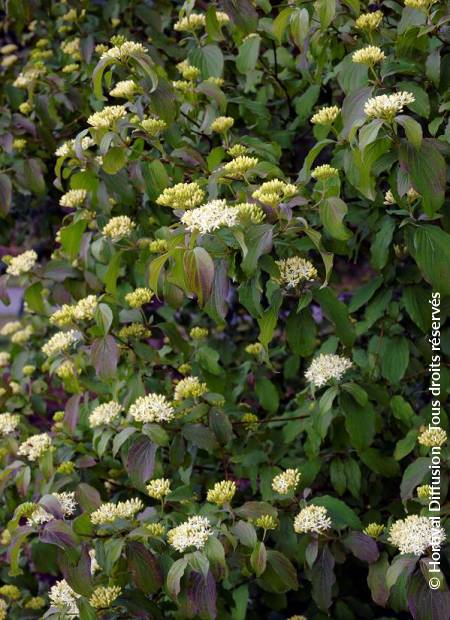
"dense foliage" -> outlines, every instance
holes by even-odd
[[[332,618],[338,620],[404,618],[446,620],[450,613],[450,597],[444,576],[449,567],[448,455],[446,403],[449,383],[450,330],[444,324],[450,309],[450,213],[444,202],[447,171],[450,64],[447,2],[432,0],[387,0],[371,4],[360,0],[175,2],[167,0],[76,1],[8,0],[3,14],[0,183],[2,270],[0,292],[6,305],[10,287],[24,288],[24,313],[0,326],[1,581],[0,618],[123,618],[229,620]],[[432,453],[440,461],[441,521],[433,530],[429,516]],[[441,573],[432,573],[433,544],[441,544]],[[429,391],[429,364],[435,364],[436,390]],[[437,590],[429,589],[432,575],[441,582]]]

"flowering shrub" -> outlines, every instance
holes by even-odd
[[[0,457],[2,461],[0,619],[197,618],[204,620],[405,618],[446,620],[450,612],[450,597],[444,574],[448,569],[448,419],[444,410],[448,389],[450,262],[449,214],[444,204],[447,171],[449,62],[447,3],[434,0],[363,2],[358,0],[175,2],[163,0],[96,3],[9,1],[3,18],[0,199],[3,264],[0,291],[6,304],[11,286],[24,289],[24,313],[0,326]]]

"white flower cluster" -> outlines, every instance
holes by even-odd
[[[20,321],[11,321],[6,323],[5,323],[0,331],[0,335],[3,336],[10,336],[22,328],[22,325]]]
[[[309,505],[300,511],[300,513],[295,517],[294,524],[294,529],[296,533],[322,533],[331,528],[332,524],[331,520],[325,507],[313,505]]]
[[[191,517],[185,522],[169,531],[167,537],[169,544],[174,548],[180,552],[183,552],[190,547],[194,547],[197,549],[202,549],[205,545],[208,539],[212,534],[211,524],[206,517],[196,516]]]
[[[252,197],[260,201],[273,207],[275,206],[284,200],[289,199],[297,193],[297,188],[294,184],[283,181],[279,179],[272,179],[272,180],[264,182],[258,189],[253,192]]]
[[[422,445],[427,447],[440,446],[444,445],[447,441],[447,432],[440,427],[430,427],[422,431],[418,438],[418,442]]]
[[[48,513],[42,506],[36,506],[36,508],[30,515],[27,520],[27,525],[31,527],[37,526],[41,525],[50,521],[54,518],[52,514]]]
[[[414,95],[406,91],[400,91],[400,92],[387,95],[382,95],[371,98],[365,103],[364,111],[368,118],[378,118],[385,121],[392,122],[396,115],[403,111],[403,107],[412,103],[415,101]]]
[[[85,200],[88,192],[84,189],[72,189],[65,193],[60,199],[59,204],[64,207],[71,208],[75,208],[82,205]]]
[[[30,437],[24,442],[20,445],[18,450],[18,454],[22,456],[26,456],[30,461],[35,461],[42,455],[51,448],[52,443],[49,435],[45,433],[41,433]]]
[[[146,48],[140,43],[129,41],[124,41],[124,42],[109,49],[102,54],[101,58],[112,58],[118,60],[122,62],[128,59],[131,54],[146,54]]]
[[[125,236],[129,236],[133,231],[136,225],[128,216],[118,216],[110,219],[108,223],[103,227],[102,232],[103,235],[109,237],[114,241],[115,241]]]
[[[73,515],[76,509],[77,503],[75,499],[75,492],[59,492],[59,493],[56,492],[51,495],[56,498],[60,505],[64,516],[69,516]]]
[[[171,420],[174,415],[174,409],[166,397],[163,395],[151,393],[143,397],[139,397],[131,406],[129,410],[130,416],[139,422],[147,423],[158,422],[166,422]]]
[[[209,233],[222,227],[231,227],[236,226],[239,222],[239,210],[234,207],[227,206],[225,200],[214,200],[197,208],[185,212],[181,218],[182,223],[184,224],[187,230],[192,232],[196,231],[202,234]]]
[[[207,391],[207,387],[206,383],[202,383],[197,377],[190,376],[180,380],[175,387],[174,397],[175,401],[183,400],[189,398],[198,398]]]
[[[10,353],[5,351],[1,351],[0,354],[0,368],[7,366],[10,362]]]
[[[352,58],[352,62],[359,64],[366,64],[372,66],[384,60],[385,58],[385,54],[379,47],[371,45],[358,50],[353,53]]]
[[[322,108],[311,117],[311,123],[321,125],[331,125],[339,114],[340,110],[338,106],[327,106]]]
[[[295,469],[290,468],[275,476],[272,481],[272,487],[273,491],[281,495],[285,495],[296,489],[299,483],[301,475],[299,471]]]
[[[316,387],[321,387],[332,379],[339,381],[347,370],[352,366],[351,361],[345,358],[335,354],[319,354],[312,362],[305,374],[306,379]]]
[[[8,412],[0,414],[0,436],[5,436],[14,432],[18,426],[20,421],[20,416],[18,415],[12,414]]]
[[[429,547],[436,546],[440,546],[446,539],[445,532],[442,527],[434,527],[431,519],[425,516],[411,515],[402,520],[398,520],[394,522],[389,531],[388,539],[390,543],[398,548],[401,553],[412,553],[418,556],[422,555]]]
[[[55,152],[56,157],[66,157],[74,155],[75,140],[72,139],[63,143]],[[89,136],[87,136],[81,139],[81,149],[86,150],[95,144],[94,140]]]
[[[170,480],[165,478],[158,478],[150,481],[146,487],[147,492],[150,497],[158,500],[162,499],[170,493]]]
[[[104,128],[110,128],[117,121],[125,117],[127,113],[126,108],[122,105],[115,105],[113,106],[106,106],[100,111],[93,114],[88,117],[87,122],[88,124],[97,129]]]
[[[74,330],[70,330],[66,332],[58,332],[47,341],[47,343],[42,346],[42,350],[45,355],[49,357],[60,353],[67,350],[77,339],[77,332]]]
[[[109,92],[110,96],[115,97],[123,98],[127,99],[130,98],[138,92],[139,88],[136,83],[132,80],[125,80],[117,82],[116,86]]]
[[[303,282],[316,280],[317,276],[317,271],[310,261],[298,256],[294,256],[286,259],[281,259],[276,261],[279,271],[279,282],[289,288],[294,288]]]
[[[55,583],[50,589],[49,598],[52,606],[60,612],[64,613],[65,617],[72,618],[79,616],[79,611],[76,602],[80,595],[73,590],[64,579]]]
[[[95,609],[105,609],[109,608],[114,601],[119,597],[122,591],[121,587],[117,586],[98,586],[94,591],[89,599],[90,605]]]
[[[30,271],[34,266],[38,258],[37,253],[33,250],[29,250],[15,257],[11,258],[7,268],[6,273],[13,276],[18,276],[22,274]]]
[[[116,419],[119,415],[122,408],[120,404],[112,400],[108,402],[98,405],[91,413],[89,417],[89,423],[92,429],[103,425],[108,425]]]
[[[184,210],[188,209],[192,209],[200,205],[205,197],[205,193],[195,181],[191,183],[179,183],[172,187],[164,189],[164,190],[156,200],[157,204],[170,207],[174,209],[180,209]]]
[[[134,518],[135,514],[143,510],[144,506],[143,502],[139,499],[135,499],[120,501],[116,504],[109,502],[101,505],[98,509],[91,513],[90,518],[92,523],[96,525],[101,525],[111,523],[118,519],[130,519]]]

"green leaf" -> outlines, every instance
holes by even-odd
[[[39,314],[44,314],[45,310],[44,300],[42,295],[43,287],[41,282],[36,282],[30,286],[26,289],[24,295],[24,299],[30,309]]]
[[[254,70],[259,56],[261,37],[256,34],[252,34],[244,40],[242,44],[240,45],[238,55],[236,61],[236,67],[240,73],[245,74]]]
[[[262,377],[257,380],[255,390],[257,394],[259,402],[263,408],[270,413],[274,413],[278,410],[279,404],[279,395],[274,383],[265,377]]]
[[[445,159],[436,147],[432,139],[424,139],[419,149],[407,144],[403,144],[400,149],[400,162],[404,166],[410,177],[413,187],[422,197],[422,202],[424,210],[427,215],[432,216],[439,210],[444,203],[447,171]]]
[[[104,171],[111,175],[115,175],[126,165],[127,161],[127,152],[126,148],[122,147],[114,147],[109,149],[107,153],[103,156],[102,167]]]
[[[113,314],[111,308],[106,304],[100,303],[97,308],[95,316],[96,322],[99,327],[101,331],[103,336],[104,336],[108,333],[112,323],[113,319]]]
[[[424,479],[430,472],[432,462],[430,458],[419,457],[405,469],[400,486],[400,495],[403,502],[413,497],[414,489],[422,483]]]
[[[172,564],[167,575],[167,586],[169,593],[173,598],[177,598],[181,588],[180,583],[183,576],[186,568],[188,564],[188,560],[184,557],[183,557]]]
[[[389,589],[386,583],[386,573],[389,567],[389,562],[387,553],[383,552],[380,556],[377,562],[370,564],[368,572],[367,582],[370,589],[373,601],[378,605],[384,607],[386,604],[389,597]]]
[[[196,446],[210,453],[217,449],[217,442],[214,433],[207,427],[201,424],[185,424],[182,429],[182,434],[184,438]]]
[[[105,285],[105,290],[109,293],[115,295],[117,290],[117,281],[122,262],[123,255],[123,251],[120,251],[113,255],[113,256],[109,262],[108,267],[105,274],[103,278]]]
[[[264,572],[266,568],[267,562],[267,553],[265,545],[262,541],[258,541],[255,546],[251,554],[250,559],[250,563],[257,577],[261,576]]]
[[[420,148],[423,139],[422,128],[420,124],[411,117],[406,115],[400,115],[395,118],[396,122],[404,128],[407,138],[411,145],[417,149]]]
[[[335,326],[336,334],[343,343],[347,346],[352,346],[356,338],[353,326],[349,319],[348,310],[345,304],[337,299],[336,294],[328,287],[314,290],[313,296],[320,305],[325,315]]]
[[[221,77],[223,72],[224,60],[221,49],[217,45],[209,44],[203,47],[197,47],[192,50],[189,55],[189,59],[192,65],[200,69],[202,78],[206,79],[209,77]]]
[[[289,20],[291,36],[296,45],[301,48],[304,44],[305,40],[308,35],[310,26],[309,14],[306,8],[296,8],[292,13]]]
[[[328,495],[315,497],[309,504],[326,507],[334,527],[340,529],[347,527],[355,529],[361,529],[361,521],[355,512],[343,501]]]
[[[331,23],[335,16],[336,10],[336,0],[316,0],[314,3],[314,7],[319,19],[322,29],[325,30]]]
[[[284,35],[287,31],[290,18],[293,12],[292,8],[288,7],[281,10],[273,21],[272,26],[272,31],[279,45],[281,45]]]
[[[395,228],[395,219],[386,215],[381,219],[381,223],[379,229],[374,238],[371,249],[371,262],[375,269],[380,270],[387,264],[389,257],[389,248],[391,244]]]
[[[398,475],[400,469],[398,463],[393,458],[381,453],[380,451],[374,448],[369,448],[360,453],[360,458],[372,471],[385,477],[394,477]]]
[[[415,232],[413,246],[410,248],[416,261],[426,280],[442,295],[450,295],[450,235],[445,232],[437,226],[429,225],[424,225],[417,228]]]
[[[80,220],[66,227],[63,227],[60,231],[61,244],[64,250],[69,256],[72,259],[76,258],[80,249],[82,237],[87,224],[86,220]]]
[[[416,285],[418,286],[409,286],[404,288],[403,293],[402,300],[407,313],[412,320],[424,333],[428,333],[431,328],[432,318],[429,301],[430,295],[422,286]]]
[[[102,80],[105,69],[116,61],[112,58],[108,57],[103,57],[105,58],[101,58],[94,69],[92,76],[93,84],[93,91],[95,96],[99,99],[106,99],[103,95],[102,88]]]
[[[381,365],[381,372],[383,377],[393,384],[398,384],[404,376],[408,366],[410,353],[408,341],[405,337],[396,337],[392,338],[382,337],[379,354]]]
[[[336,579],[334,572],[335,560],[333,555],[329,549],[328,545],[325,545],[321,551],[313,567],[309,570],[309,575],[312,585],[312,596],[319,609],[327,613],[332,603],[332,589]]]
[[[260,329],[259,339],[265,348],[267,348],[273,337],[274,332],[276,328],[279,314],[279,310],[281,306],[282,298],[281,292],[277,291],[272,297],[269,308],[263,312],[262,316],[257,319],[258,325]]]
[[[10,179],[8,175],[1,173],[0,176],[0,215],[5,216],[9,211],[11,206],[12,198],[12,184]]]
[[[126,553],[128,570],[131,576],[133,583],[136,587],[147,595],[156,593],[163,586],[163,574],[157,557],[148,550],[142,543],[134,541],[128,541],[126,545]]]
[[[214,276],[214,263],[208,252],[202,247],[195,247],[193,250],[189,250],[185,252],[183,261],[187,283],[191,291],[197,295],[198,301],[201,306],[205,304],[211,293]]]
[[[155,200],[169,184],[169,177],[163,164],[157,159],[149,162],[141,162],[141,171],[146,188],[146,193],[151,200]]]
[[[347,229],[343,223],[343,220],[348,211],[347,206],[340,198],[332,196],[321,202],[319,210],[321,220],[325,229],[331,237],[343,241],[348,240],[351,236],[351,232]]]

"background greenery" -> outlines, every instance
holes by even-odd
[[[1,251],[4,257],[35,249],[39,262],[19,279],[6,274],[6,257],[0,287],[5,304],[11,285],[23,286],[26,306],[20,319],[23,337],[2,336],[1,349],[10,353],[10,362],[2,368],[1,411],[21,415],[18,429],[1,437],[1,582],[18,587],[19,594],[0,589],[8,618],[75,617],[49,604],[48,589],[63,577],[77,595],[80,618],[161,618],[280,619],[300,615],[313,619],[448,618],[450,601],[443,575],[441,590],[430,593],[427,582],[430,559],[401,553],[387,540],[390,523],[409,514],[427,514],[427,501],[417,497],[416,488],[429,482],[429,450],[416,441],[431,417],[428,383],[431,290],[440,291],[442,320],[441,427],[449,426],[444,409],[448,392],[450,261],[449,211],[444,202],[447,171],[450,64],[447,2],[362,2],[358,0],[177,2],[163,1],[54,2],[11,0],[3,8],[0,183]],[[156,203],[165,188],[196,181],[208,200],[225,199],[230,203],[257,202],[251,194],[271,178],[297,185],[293,195],[270,204],[259,201],[264,221],[247,221],[203,235],[191,234],[180,220],[181,211]],[[186,375],[198,377],[208,391],[176,402],[177,419],[166,424],[138,424],[123,413],[116,423],[92,429],[88,417],[98,404],[116,400],[125,412],[139,396],[155,392],[173,400],[176,383]],[[98,296],[94,314],[70,326],[78,332],[76,345],[49,358],[40,349],[58,329],[48,318],[63,304],[73,305],[88,295]],[[161,522],[166,531],[193,515],[208,516],[215,532],[203,550],[180,555],[163,536],[153,537],[147,524]],[[313,391],[304,373],[319,353],[339,353],[354,364],[342,380]],[[99,532],[88,517],[101,503],[140,498],[147,508],[135,519],[121,520]],[[368,119],[363,108],[369,97],[403,91],[415,98],[391,123]],[[294,289],[283,286],[275,260],[301,255],[319,272],[315,281]],[[309,504],[325,506],[334,526],[326,535],[295,534],[292,521],[301,508]],[[18,450],[27,437],[46,432],[54,448],[30,463]],[[107,105],[127,105],[124,118],[104,129],[93,129],[86,119]],[[223,479],[236,481],[237,492],[226,509],[206,501],[207,490]],[[256,161],[243,177],[226,174],[223,168],[237,143]],[[272,478],[289,467],[302,473],[297,490],[286,497],[272,491]],[[112,217],[127,215],[137,224],[131,235],[111,240],[101,231]],[[386,58],[372,68],[352,62],[352,53],[368,45],[380,46]],[[95,587],[116,585],[122,593],[107,610],[90,604]],[[170,478],[172,492],[162,506],[145,491],[150,478]],[[76,492],[76,513],[64,519],[49,493]],[[27,525],[25,501],[45,507],[55,518],[38,526]],[[102,54],[127,39],[145,47],[118,61]],[[154,297],[140,308],[132,309],[124,296],[138,287],[151,287]],[[334,105],[341,110],[330,126],[310,123],[319,108]],[[381,24],[373,30],[356,27],[358,15],[382,10]],[[132,79],[139,91],[125,99],[110,96],[118,81]],[[200,28],[181,31],[173,25],[193,12],[204,16]],[[143,118],[163,119],[166,127],[154,137],[142,129]],[[311,169],[329,163],[339,173],[322,181],[311,178]],[[211,123],[220,116],[232,117],[235,123],[225,134],[211,130]],[[86,190],[72,208],[59,203],[69,189]],[[277,527],[267,532],[253,523],[262,514],[276,518]],[[446,497],[448,448],[442,448],[442,498]],[[387,528],[375,539],[362,531],[374,521]],[[148,332],[128,338],[123,326],[136,323]],[[89,551],[95,549],[100,569],[91,575]],[[184,77],[177,64],[183,61],[198,69]],[[76,140],[64,156],[55,152],[68,140]],[[443,546],[442,570],[449,570],[448,547]],[[196,339],[193,327],[206,328],[208,334]],[[93,145],[83,150],[82,139],[91,136]],[[40,596],[41,610],[29,602]]]

